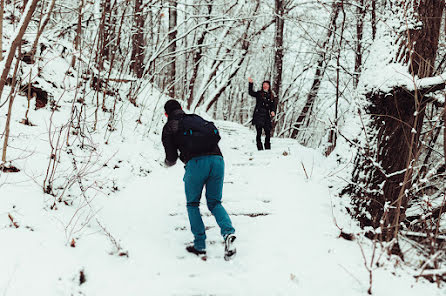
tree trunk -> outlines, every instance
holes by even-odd
[[[99,73],[104,70],[104,61],[109,59],[110,51],[110,43],[111,39],[110,28],[110,23],[107,22],[107,15],[111,15],[112,11],[111,6],[111,0],[102,0],[100,6],[102,10],[101,12],[101,16],[98,31],[99,29],[98,36],[97,48],[96,57],[96,62]]]
[[[71,63],[71,67],[75,68],[74,67],[76,62],[76,54],[80,47],[80,42],[82,30],[82,12],[84,4],[84,0],[80,0],[79,6],[78,9],[78,18],[77,22],[76,35],[74,41],[74,43],[75,55],[73,55]]]
[[[335,114],[333,124],[329,132],[328,143],[329,145],[326,150],[325,153],[326,156],[329,156],[336,147],[338,131],[338,108],[340,96],[340,75],[341,65],[340,61],[344,34],[345,22],[346,17],[344,7],[344,0],[341,0],[342,21],[341,26],[341,30],[340,34],[339,45],[336,62],[337,63],[336,72],[336,93],[335,110]]]
[[[364,0],[358,0],[357,6],[356,19],[356,38],[355,42],[356,44],[355,57],[354,80],[353,80],[355,89],[357,87],[361,71],[362,61],[362,50],[363,28],[363,23],[365,15]]]
[[[420,89],[413,91],[396,85],[391,92],[373,92],[365,94],[370,103],[366,110],[370,117],[370,122],[365,128],[369,144],[364,153],[358,152],[355,161],[355,167],[352,179],[352,184],[343,191],[353,195],[353,203],[356,215],[362,226],[381,227],[383,239],[390,240],[397,237],[401,221],[405,219],[405,211],[409,201],[413,175],[413,167],[419,155],[419,136],[422,131],[422,127],[426,105],[428,100],[423,97],[431,90],[424,91]],[[421,25],[414,29],[408,29],[407,34],[397,37],[404,39],[395,44],[401,44],[394,60],[408,67],[408,73],[420,78],[432,76],[437,51],[442,13],[444,6],[444,1],[421,0],[410,4],[398,3],[398,5],[413,5],[414,16]]]
[[[177,0],[169,0],[169,28],[168,41],[170,45],[168,49],[169,56],[168,60],[167,75],[167,79],[168,93],[170,97],[175,98],[175,91],[176,69],[175,55],[176,49],[176,41],[175,41],[177,34]]]
[[[283,46],[284,24],[284,9],[285,9],[283,0],[275,0],[275,45],[274,60],[273,77],[272,90],[278,101],[279,101],[282,82],[282,70],[284,50]],[[276,121],[277,120],[273,120],[272,132],[274,132]],[[282,111],[279,103],[278,108],[279,113]]]
[[[4,0],[0,0],[0,61],[2,61],[3,57],[3,20],[4,4]]]
[[[309,122],[308,121],[311,114],[315,99],[316,99],[325,70],[328,63],[326,63],[326,54],[328,50],[329,42],[333,34],[336,29],[336,23],[338,16],[340,8],[340,4],[338,1],[334,1],[332,5],[332,11],[330,17],[328,29],[324,42],[318,50],[319,54],[316,67],[316,70],[311,88],[308,94],[306,102],[296,122],[293,127],[293,130],[291,134],[292,139],[297,137],[301,127],[304,125],[305,121]]]
[[[443,125],[444,123],[443,132],[443,147],[444,151],[443,152],[445,160],[443,161],[445,161],[444,165],[446,170],[446,93],[445,96],[445,100],[443,112]]]
[[[15,36],[7,53],[6,60],[0,63],[0,69],[2,73],[0,79],[0,99],[2,94],[11,65],[17,48],[21,42],[24,34],[28,26],[36,7],[39,0],[31,0],[27,5],[24,12],[25,15],[21,21],[18,27],[18,31]]]
[[[47,13],[45,19],[42,24],[39,28],[36,36],[32,46],[31,53],[31,61],[34,62],[35,55],[37,48],[38,42],[40,38],[40,37],[49,21],[55,5],[56,0],[52,0],[52,1],[49,8]]]
[[[372,6],[371,13],[371,17],[372,35],[372,39],[374,40],[376,36],[376,0],[371,0],[372,2],[371,6]]]
[[[10,92],[8,110],[4,133],[5,136],[3,145],[2,156],[2,166],[4,165],[6,161],[7,149],[9,140],[10,130],[10,122],[11,120],[13,103],[15,98],[16,78],[18,68],[20,63],[21,57],[21,49],[22,48],[18,47],[18,59],[16,63],[14,68],[11,86],[11,90]]]
[[[140,78],[143,76],[144,68],[144,50],[145,46],[144,41],[144,27],[145,19],[143,13],[143,6],[142,0],[135,0],[134,17],[134,25],[132,39],[132,49],[131,64],[131,68],[138,78]]]

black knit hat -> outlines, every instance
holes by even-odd
[[[175,100],[171,99],[166,102],[164,106],[165,112],[168,114],[166,115],[170,115],[174,110],[181,109],[181,106],[179,102]]]

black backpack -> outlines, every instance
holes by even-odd
[[[201,117],[195,114],[185,114],[180,120],[179,127],[179,131],[180,147],[193,154],[211,152],[214,150],[218,143],[221,138],[218,130],[213,122],[207,121]]]

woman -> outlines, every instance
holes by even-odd
[[[262,90],[258,91],[253,91],[253,81],[251,77],[248,78],[249,84],[249,95],[250,95],[256,98],[256,104],[253,116],[252,123],[256,128],[257,134],[256,138],[257,146],[258,150],[263,150],[262,140],[261,142],[262,128],[265,132],[265,149],[271,149],[270,138],[270,134],[272,126],[271,118],[275,116],[277,105],[276,100],[271,90],[271,86],[269,81],[264,81],[262,84]]]

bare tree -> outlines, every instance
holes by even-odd
[[[293,130],[291,134],[291,138],[296,138],[298,135],[301,128],[306,122],[308,123],[309,118],[311,115],[314,104],[327,66],[327,54],[329,55],[328,47],[333,34],[336,29],[336,23],[341,5],[341,2],[337,0],[338,1],[333,1],[328,27],[326,35],[323,40],[322,44],[318,47],[318,55],[316,67],[316,71],[314,76],[311,88],[309,92],[304,106],[293,127]]]
[[[27,5],[24,12],[25,16],[22,18],[20,23],[18,27],[18,31],[15,33],[9,49],[7,52],[6,59],[4,63],[3,69],[0,68],[1,73],[0,82],[0,99],[2,94],[11,65],[17,48],[21,42],[24,34],[31,20],[33,14],[39,1],[40,0],[31,0]]]
[[[37,48],[39,40],[49,21],[53,12],[56,0],[52,0],[49,8],[47,12],[44,20],[40,27],[39,26],[38,31],[32,46],[31,53],[31,61],[35,62],[34,61],[35,55]]]
[[[8,53],[4,66],[0,80],[0,99],[5,85],[7,76],[11,67],[12,60],[14,59],[14,54],[20,45],[22,41],[23,33],[24,35],[38,2],[38,0],[34,0],[29,2],[25,9],[25,15],[20,22],[15,38],[13,39],[10,47]],[[14,95],[11,95],[9,99],[8,114],[6,118],[5,133],[5,138],[3,144],[2,159],[3,165],[6,161],[6,151],[8,147],[9,134],[10,130],[9,128],[11,121],[12,110],[12,106],[14,102]],[[17,66],[20,60],[16,60],[16,67],[14,71],[14,77],[17,70]]]
[[[206,6],[207,12],[205,18],[206,23],[199,36],[201,36],[197,40],[193,55],[193,66],[192,75],[189,81],[189,96],[187,102],[187,108],[190,109],[194,100],[194,95],[195,83],[197,79],[199,67],[201,63],[203,55],[203,46],[207,33],[207,29],[209,25],[209,21],[212,11],[213,6],[212,1],[208,1]]]

